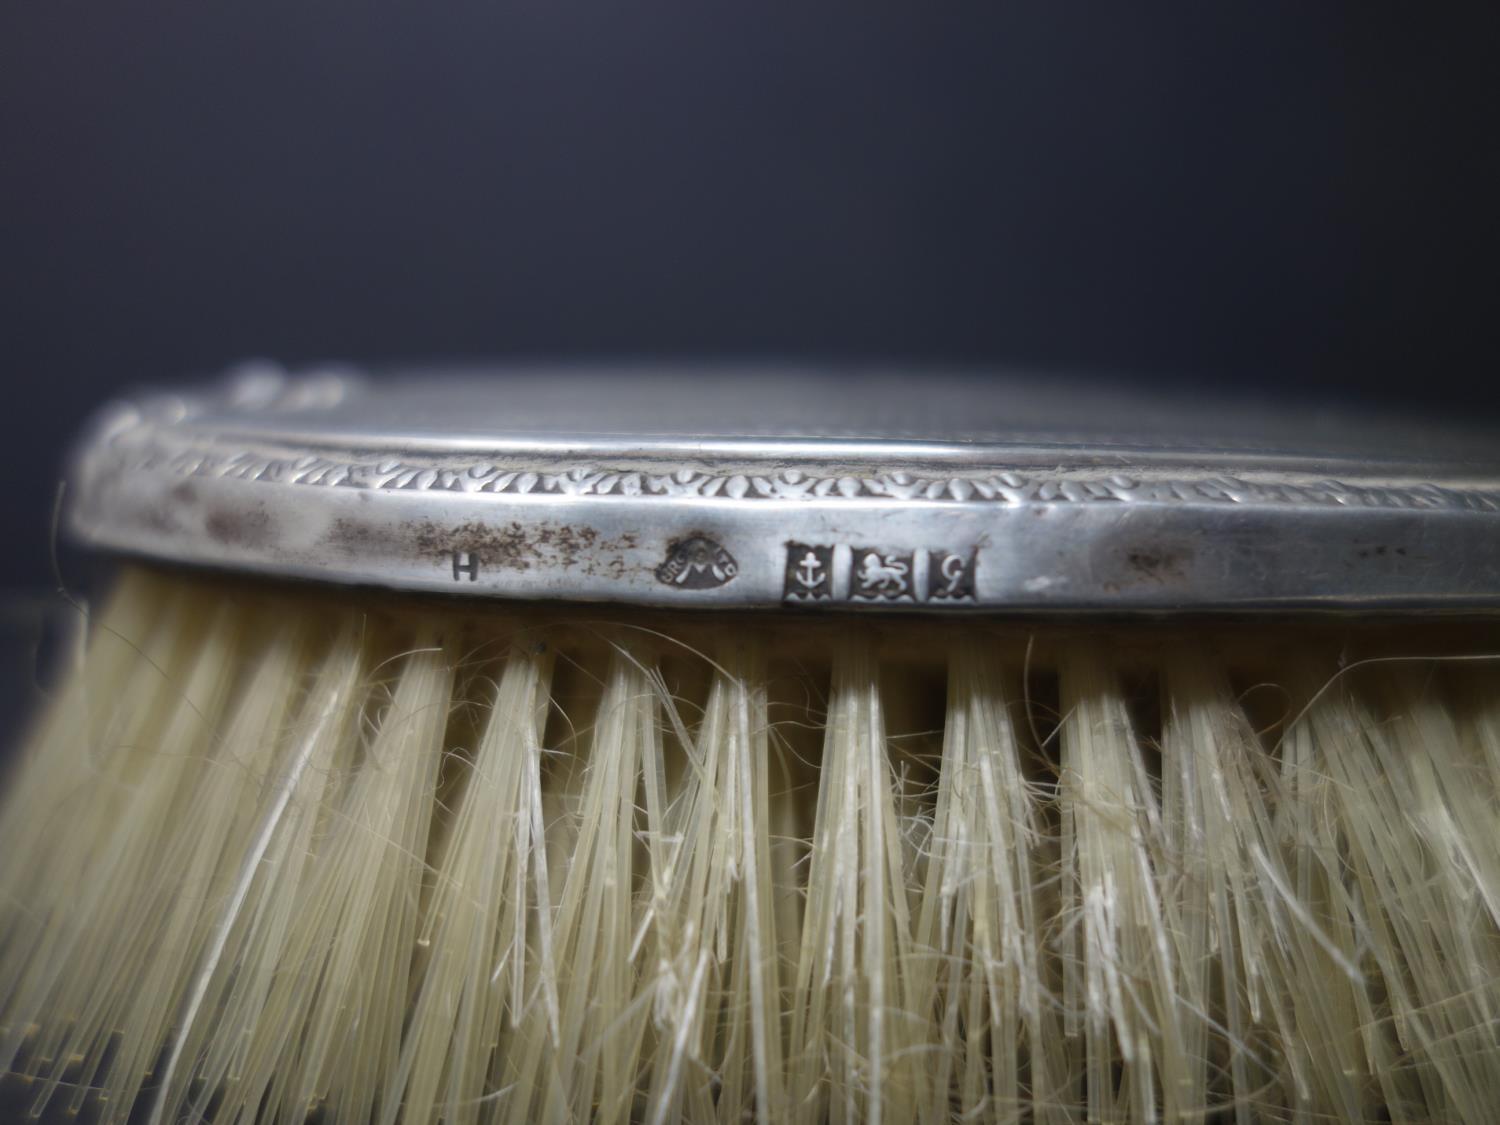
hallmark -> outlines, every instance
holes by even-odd
[[[831,546],[816,546],[794,542],[787,542],[784,601],[830,601],[834,595],[832,585],[835,548]]]
[[[913,553],[901,553],[859,546],[852,551],[853,564],[849,597],[853,600],[874,601],[899,601],[913,598],[913,581],[914,559]]]
[[[704,536],[694,536],[671,544],[666,558],[654,571],[656,578],[664,584],[684,589],[709,589],[724,585],[738,574],[738,565],[732,555],[718,543]]]
[[[977,552],[972,550],[966,554],[934,550],[929,553],[928,585],[927,594],[928,601],[949,602],[974,602],[976,597],[975,576]]]
[[[964,605],[978,602],[977,578],[978,548],[959,550],[943,547],[910,549],[807,543],[787,540],[782,601],[788,604],[845,600],[860,603],[904,603],[934,605]]]

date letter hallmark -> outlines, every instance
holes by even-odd
[[[976,598],[975,579],[977,552],[973,550],[966,554],[941,550],[930,550],[929,555],[928,586],[927,596],[929,602],[972,603]]]
[[[913,582],[914,556],[910,553],[900,553],[865,547],[857,547],[852,551],[853,565],[850,588],[850,599],[862,601],[890,601],[913,600]]]
[[[788,541],[784,589],[784,600],[790,602],[831,600],[833,596],[832,586],[834,549],[830,546],[816,546]]]
[[[664,584],[683,589],[709,589],[724,585],[738,574],[738,565],[730,553],[715,541],[703,536],[693,536],[670,544],[666,558],[654,571],[656,578]]]

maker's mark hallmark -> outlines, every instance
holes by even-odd
[[[731,554],[717,542],[704,536],[693,536],[670,544],[666,559],[654,570],[655,577],[664,584],[682,589],[709,589],[722,586],[738,575],[738,564]]]

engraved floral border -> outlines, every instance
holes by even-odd
[[[1486,512],[1500,512],[1500,490],[1457,489],[1430,483],[1354,483],[1330,479],[1258,480],[1227,475],[1134,477],[1119,473],[1041,474],[1000,469],[936,474],[868,469],[843,473],[786,468],[772,474],[685,466],[665,471],[589,464],[454,464],[451,459],[356,458],[258,449],[228,452],[199,445],[162,442],[159,430],[150,443],[116,442],[94,452],[109,459],[111,471],[158,471],[178,475],[327,487],[515,495],[544,494],[584,497],[661,498],[803,501],[878,500],[1019,505],[1035,503],[1209,503]]]
[[[251,363],[231,373],[217,390],[180,395],[154,395],[108,407],[98,418],[86,460],[100,459],[108,472],[163,471],[175,475],[328,487],[514,495],[799,501],[873,500],[1020,505],[1039,503],[1208,503],[1500,513],[1500,489],[1454,488],[1436,484],[1373,480],[1363,483],[1305,477],[1294,480],[1238,477],[1224,474],[1135,476],[1098,470],[1040,473],[999,468],[937,473],[883,471],[872,465],[836,473],[821,466],[756,472],[698,467],[652,468],[556,463],[501,464],[491,461],[457,465],[452,458],[367,458],[288,451],[269,445],[228,451],[191,429],[191,421],[206,409],[227,405],[239,411],[315,412],[335,406],[362,387],[363,377],[356,371],[338,367],[289,376],[275,364]]]

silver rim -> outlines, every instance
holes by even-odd
[[[858,382],[798,373],[788,383],[851,423],[838,434],[818,423],[771,433],[753,416],[740,433],[709,394],[697,408],[718,432],[694,431],[692,418],[653,429],[602,426],[611,404],[588,401],[589,380],[524,372],[424,383],[415,375],[380,383],[337,371],[290,377],[256,367],[200,394],[150,396],[103,411],[72,463],[69,526],[80,542],[108,550],[240,571],[474,596],[695,607],[784,607],[870,611],[1486,608],[1500,607],[1500,469],[1481,435],[1356,428],[1340,430],[1333,455],[1238,431],[1219,445],[1149,432],[1135,440],[1096,441],[1112,422],[1097,420],[1093,437],[1032,426],[1019,434],[993,428],[953,440],[950,428],[899,434],[836,408]],[[631,402],[709,384],[677,374],[659,382],[635,372],[610,383]],[[567,426],[547,427],[547,412],[573,396]],[[403,417],[412,403],[435,404],[436,422]]]

